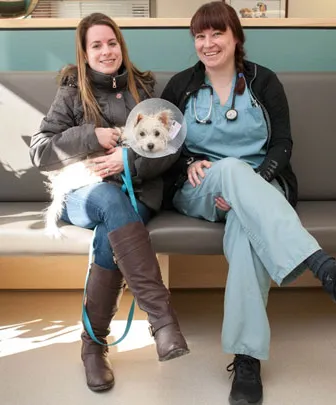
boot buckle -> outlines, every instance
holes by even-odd
[[[151,337],[154,337],[155,331],[152,325],[149,325],[148,327],[149,333]]]

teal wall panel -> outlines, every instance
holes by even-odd
[[[336,71],[336,29],[327,29],[249,28],[245,30],[247,40],[246,49],[248,58],[278,71]],[[0,29],[0,70],[57,70],[67,63],[74,63],[74,43],[75,33],[74,29],[15,30]],[[133,62],[141,69],[150,69],[158,71],[176,71],[186,68],[195,62],[196,58],[191,37],[187,28],[175,28],[131,29],[125,28],[123,30]]]

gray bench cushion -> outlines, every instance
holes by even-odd
[[[0,255],[29,255],[52,254],[56,255],[77,254],[88,254],[92,231],[62,223],[61,228],[66,237],[60,240],[53,240],[44,235],[43,222],[41,213],[46,204],[43,203],[0,203]],[[222,239],[224,231],[224,225],[220,223],[212,223],[197,219],[189,218],[172,211],[163,213],[156,217],[149,223],[148,227],[154,248],[157,253],[174,254],[187,254],[222,255]],[[297,210],[304,225],[320,243],[325,250],[331,252],[336,252],[336,202],[300,202]]]
[[[62,229],[67,238],[57,240],[51,239],[45,235],[42,212],[46,205],[45,203],[38,203],[0,203],[0,255],[39,255],[48,254],[55,255],[78,254],[80,255],[89,253],[89,246],[92,235],[92,231],[69,225],[64,226]]]

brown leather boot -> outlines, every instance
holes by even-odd
[[[109,327],[110,323],[118,308],[119,302],[125,286],[124,278],[119,270],[107,270],[101,267],[96,264],[92,264],[87,285],[86,306],[86,310],[94,333],[97,339],[103,343],[107,343],[106,338],[110,332]],[[100,345],[92,340],[88,333],[84,330],[81,336],[82,340],[82,344],[81,357],[84,364],[88,388],[94,391],[102,391],[111,389],[114,384],[114,375],[108,357],[108,347]]]
[[[108,234],[109,239],[115,258],[116,262],[135,298],[140,308],[148,313],[148,319],[151,326],[150,330],[156,342],[156,347],[159,359],[161,361],[169,360],[183,355],[189,353],[187,344],[180,330],[180,328],[170,302],[170,294],[163,283],[159,265],[155,254],[152,248],[148,232],[144,225],[140,222],[135,222],[122,227]]]

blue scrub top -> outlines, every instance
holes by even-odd
[[[186,106],[185,115],[187,126],[186,146],[191,152],[205,154],[209,161],[214,161],[229,157],[234,157],[242,160],[249,164],[254,168],[258,167],[263,161],[266,153],[266,147],[268,136],[267,125],[261,108],[253,99],[246,84],[243,95],[236,95],[235,104],[235,108],[238,112],[238,118],[234,121],[228,121],[224,115],[231,107],[236,78],[234,78],[232,84],[231,93],[225,105],[221,106],[219,98],[215,91],[213,95],[213,105],[210,117],[211,124],[200,124],[196,122],[194,108],[194,96],[190,97]],[[205,88],[198,91],[196,101],[196,111],[198,119],[203,119],[208,115],[211,102],[210,90]],[[212,85],[207,77],[205,83]]]

